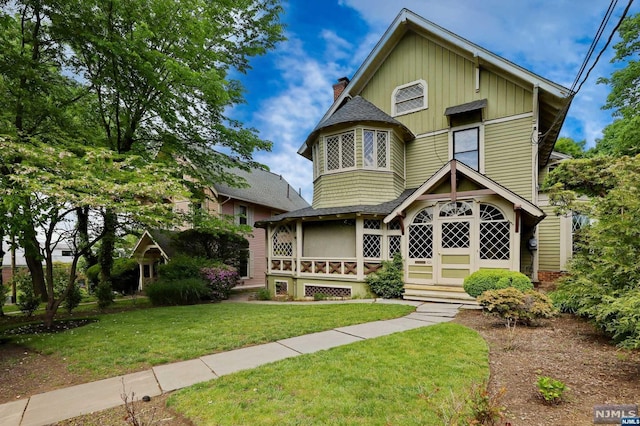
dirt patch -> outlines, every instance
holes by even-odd
[[[456,322],[477,330],[490,346],[490,364],[491,376],[489,386],[490,391],[495,392],[504,387],[506,392],[502,400],[503,405],[507,407],[507,420],[512,426],[521,425],[557,426],[562,424],[581,425],[593,424],[593,407],[600,404],[640,404],[640,353],[636,351],[625,351],[615,347],[589,323],[568,315],[562,315],[554,319],[544,321],[537,327],[517,327],[513,337],[499,319],[485,315],[480,311],[463,311],[455,318]],[[562,381],[569,387],[565,401],[557,405],[545,405],[538,393],[536,384],[538,376],[548,376]]]

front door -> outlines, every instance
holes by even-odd
[[[440,205],[438,216],[438,235],[436,239],[437,243],[438,266],[438,283],[456,285],[462,285],[464,278],[470,274],[473,242],[472,232],[473,218],[473,211],[472,204],[467,202],[452,202]]]

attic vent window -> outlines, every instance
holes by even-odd
[[[425,80],[419,80],[398,87],[393,91],[392,98],[393,115],[395,116],[413,112],[427,108],[427,86]]]

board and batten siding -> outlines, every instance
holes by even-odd
[[[560,262],[561,252],[561,217],[555,214],[554,210],[554,206],[541,206],[541,209],[548,215],[538,225],[538,246],[539,270],[548,271],[559,271],[561,268]]]
[[[393,116],[392,105],[392,93],[396,87],[419,80],[424,80],[427,84],[427,109],[394,117],[418,135],[448,128],[449,124],[444,112],[446,108],[481,99],[488,99],[488,105],[484,113],[484,121],[530,112],[533,107],[533,88],[524,88],[491,71],[481,68],[480,77],[480,90],[476,93],[476,66],[471,58],[466,58],[443,46],[414,33],[410,32],[399,42],[359,94],[373,103],[388,114]]]
[[[484,125],[484,133],[485,175],[527,200],[532,200],[532,173],[533,167],[531,138],[532,126],[531,117],[526,117],[493,124]]]

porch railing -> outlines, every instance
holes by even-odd
[[[280,258],[272,257],[270,260],[270,272],[294,274],[296,272],[300,275],[313,276],[331,276],[348,278],[351,277],[355,279],[358,275],[358,261],[354,258],[300,258],[300,270],[296,271],[296,258]],[[367,275],[378,270],[381,265],[379,261],[372,260],[370,261],[364,261],[362,275]]]

